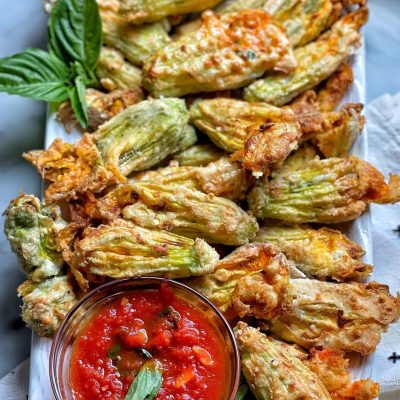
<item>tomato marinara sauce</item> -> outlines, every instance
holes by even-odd
[[[130,292],[106,305],[89,320],[82,329],[72,348],[70,371],[70,381],[75,400],[87,400],[104,399],[115,400],[124,399],[133,380],[143,365],[150,360],[154,361],[162,371],[163,381],[155,400],[223,400],[227,398],[230,368],[227,362],[226,346],[221,335],[201,310],[174,293],[173,289],[163,283],[158,290],[139,290]]]

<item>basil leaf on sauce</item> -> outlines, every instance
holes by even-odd
[[[153,400],[157,395],[162,384],[163,379],[160,371],[155,367],[151,364],[145,364],[141,369],[138,374],[135,378],[130,387],[125,397],[125,400]]]
[[[118,359],[117,358],[120,354],[121,349],[121,345],[118,341],[117,343],[113,345],[107,354],[107,358],[108,357],[112,360]]]

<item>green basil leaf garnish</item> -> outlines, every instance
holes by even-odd
[[[141,369],[138,374],[135,378],[130,387],[125,397],[125,400],[153,400],[157,395],[162,384],[163,379],[160,371],[152,364],[145,364]]]
[[[88,126],[87,108],[85,97],[86,86],[96,84],[97,80],[94,71],[102,44],[102,33],[101,20],[96,0],[58,0],[49,19],[49,52],[37,49],[30,49],[12,56],[0,59],[0,91],[60,104],[69,98],[76,117],[83,128]]]
[[[50,50],[54,52],[58,57],[66,62],[72,62],[77,61],[81,63],[89,74],[96,65],[99,55],[102,43],[102,28],[100,15],[98,10],[98,6],[95,0],[59,0],[56,4],[50,16],[48,26],[49,30]]]
[[[36,99],[52,102],[61,102],[67,100],[69,95],[68,89],[69,83],[69,68],[60,60],[52,54],[39,49],[29,49],[24,52],[0,59],[0,91],[27,97],[32,97]]]
[[[244,383],[240,385],[236,394],[235,400],[242,400],[246,399],[246,396],[249,391],[249,388],[247,383]]]
[[[121,344],[118,342],[111,347],[111,348],[107,354],[107,357],[113,360],[117,359],[120,354],[121,348]]]
[[[81,76],[77,76],[75,79],[75,86],[70,89],[70,96],[71,105],[77,119],[82,127],[86,129],[88,125],[87,112],[87,107],[85,99],[85,87],[84,80],[85,78]]]

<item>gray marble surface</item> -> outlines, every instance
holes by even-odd
[[[4,210],[11,199],[15,197],[21,192],[40,194],[41,182],[35,171],[20,156],[23,151],[43,147],[45,104],[43,103],[4,94],[0,94],[0,180],[1,186],[0,209]],[[370,100],[384,93],[395,93],[400,91],[400,0],[370,0],[371,16],[369,23],[365,29],[367,56],[367,98]],[[4,375],[29,355],[30,343],[30,331],[21,324],[19,317],[19,309],[20,303],[15,294],[16,287],[23,279],[23,275],[19,272],[15,257],[10,251],[1,228],[0,239],[0,253],[1,257],[0,272],[0,377]],[[45,47],[46,34],[45,17],[40,0],[20,0],[11,2],[0,0],[0,57],[12,54],[28,47]],[[3,226],[3,216],[0,222]]]

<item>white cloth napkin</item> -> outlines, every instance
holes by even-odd
[[[368,131],[368,137],[369,161],[380,169],[386,176],[391,172],[400,172],[400,93],[393,96],[386,94],[371,102],[368,106],[366,112]],[[371,205],[372,223],[373,257],[375,268],[373,280],[388,284],[393,295],[400,290],[400,204],[392,205]],[[400,357],[400,322],[392,325],[384,335],[376,353],[375,364],[375,372],[373,378],[381,384],[381,400],[400,400],[400,359],[395,363],[388,359],[394,352]]]
[[[366,109],[366,113],[368,129],[368,137],[369,161],[380,169],[386,176],[391,172],[400,172],[400,92],[396,96],[385,95],[371,102]],[[372,231],[375,270],[373,279],[389,285],[393,294],[400,290],[400,204],[388,206],[375,205],[371,206],[372,219]],[[383,335],[383,339],[376,352],[374,374],[372,378],[381,384],[381,400],[400,400],[400,323],[396,323],[391,326],[388,332]],[[0,400],[26,400],[28,391],[29,371],[29,361],[26,360],[10,373],[0,380]],[[399,360],[395,363],[388,359],[396,351],[399,356]],[[394,231],[398,228],[399,232]]]

